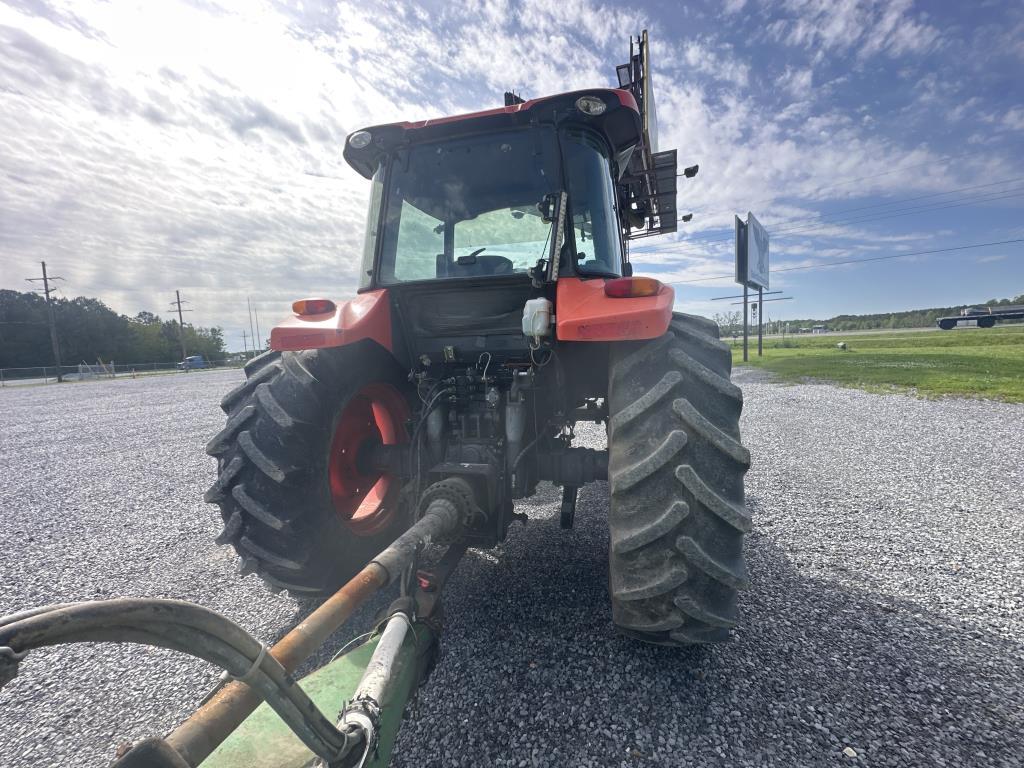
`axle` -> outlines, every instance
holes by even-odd
[[[552,482],[557,485],[578,487],[597,480],[607,480],[608,451],[577,447],[570,447],[547,451],[538,451],[536,462],[539,468],[539,479]],[[409,473],[411,450],[408,445],[383,445],[379,443],[369,443],[360,451],[359,462],[360,470],[367,474],[376,473],[398,474]]]

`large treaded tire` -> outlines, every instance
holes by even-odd
[[[331,594],[400,534],[407,523],[402,514],[394,514],[386,527],[369,535],[355,535],[334,508],[328,477],[328,458],[337,419],[348,402],[368,384],[389,383],[402,393],[408,386],[395,360],[384,350],[371,342],[361,342],[345,347],[297,352],[268,352],[250,361],[245,368],[247,380],[222,398],[221,407],[228,416],[226,427],[207,444],[207,453],[218,460],[218,478],[203,498],[219,506],[225,527],[216,542],[233,546],[241,559],[241,574],[256,573],[275,591],[286,589],[297,596],[321,596]]]
[[[611,488],[610,529],[610,586],[614,624],[623,632],[654,644],[677,645],[723,641],[737,621],[736,592],[749,584],[741,548],[752,521],[744,506],[743,477],[749,465],[749,453],[740,443],[739,422],[743,393],[730,381],[731,351],[720,339],[717,324],[699,317],[675,313],[667,333],[654,341],[613,347],[609,388],[609,476]]]

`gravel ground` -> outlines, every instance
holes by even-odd
[[[743,622],[730,645],[681,651],[639,645],[612,632],[606,593],[607,489],[599,484],[583,489],[573,533],[557,528],[557,496],[551,488],[520,507],[532,518],[498,550],[469,554],[453,578],[446,600],[444,656],[400,736],[395,766],[462,765],[738,766],[742,765],[1011,766],[1024,765],[1024,633],[1024,517],[1019,496],[1024,483],[1023,406],[964,400],[926,401],[811,384],[783,387],[750,370],[735,376],[745,390],[744,436],[755,460],[748,477],[748,503],[756,519],[747,554],[754,585],[742,598]],[[216,402],[241,374],[235,371],[0,391],[1,613],[55,601],[142,595],[190,599],[211,606],[272,642],[312,606],[267,593],[255,577],[237,578],[232,552],[211,545],[220,521],[200,497],[213,475],[202,445],[223,423]],[[210,667],[173,654],[131,646],[104,645],[35,651],[0,697],[0,766],[105,766],[119,742],[166,731],[190,711],[217,675]],[[354,617],[352,632],[367,627],[376,604]]]

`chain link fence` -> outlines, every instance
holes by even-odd
[[[211,370],[230,368],[241,368],[249,358],[241,355],[236,355],[214,360],[205,360],[201,366],[185,368],[178,362],[121,363],[113,362],[81,363],[74,365],[64,365],[59,368],[60,377],[65,382],[91,381],[118,378],[135,378],[143,376],[196,373]],[[37,367],[22,367],[0,368],[0,388],[13,386],[53,384],[58,382],[58,366],[39,366]]]

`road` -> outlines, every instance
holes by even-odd
[[[403,725],[394,766],[836,766],[1021,766],[1019,735],[1024,731],[1024,523],[1018,491],[1024,484],[1023,406],[989,402],[876,395],[819,384],[781,386],[748,369],[735,376],[746,392],[743,433],[754,457],[746,498],[756,523],[746,551],[754,586],[741,597],[742,621],[733,642],[719,647],[676,650],[639,645],[612,631],[607,600],[607,488],[599,483],[582,491],[575,531],[561,532],[553,488],[519,506],[531,519],[496,550],[471,553],[456,573],[447,596],[443,660],[420,695],[418,715]],[[222,612],[271,643],[312,607],[268,592],[255,577],[238,578],[234,553],[211,543],[221,523],[200,497],[214,474],[203,443],[222,426],[217,400],[241,375],[235,370],[200,375],[0,390],[0,488],[5,520],[0,530],[0,613],[52,602],[128,595],[189,598]],[[190,712],[218,672],[184,657],[134,646],[100,645],[33,652],[0,696],[0,766],[106,766],[119,743],[166,731]],[[350,631],[334,639],[326,655],[371,624],[380,601],[354,616]],[[583,440],[596,445],[601,435],[590,429]]]

